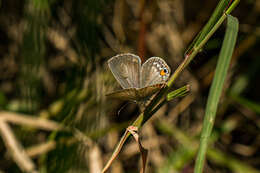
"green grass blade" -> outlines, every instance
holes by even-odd
[[[236,41],[238,30],[238,20],[234,17],[228,15],[227,26],[227,27],[219,58],[217,65],[215,74],[212,85],[211,86],[209,95],[207,103],[205,115],[200,141],[200,145],[195,165],[195,169],[194,172],[197,173],[202,173],[203,168],[204,164],[205,158],[208,142],[213,126],[219,100],[227,73],[230,62]]]
[[[150,113],[152,115],[156,113],[163,105],[169,101],[170,101],[178,97],[183,97],[187,95],[190,90],[190,85],[185,85],[187,86],[184,86],[173,91],[167,94],[167,98],[158,104]]]
[[[185,85],[187,86],[184,86],[173,91],[169,93],[168,93],[167,97],[167,101],[169,101],[178,97],[181,97],[186,95],[190,90],[190,85]]]

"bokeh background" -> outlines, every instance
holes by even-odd
[[[0,0],[0,7],[0,119],[0,173],[23,172],[62,173],[66,172],[85,173],[98,173],[110,157],[124,130],[137,116],[139,111],[135,104],[105,98],[105,94],[120,88],[107,66],[107,60],[116,54],[129,52],[139,55],[143,61],[152,56],[163,57],[174,71],[183,60],[185,51],[210,17],[218,1],[190,0],[74,0],[58,0]],[[210,144],[204,171],[206,173],[226,173],[231,172],[260,173],[260,100],[259,84],[260,64],[260,0],[243,0],[232,14],[239,19],[240,27],[236,46],[220,103]],[[214,35],[176,81],[175,88],[188,84],[192,87],[187,96],[173,100],[159,110],[140,130],[142,145],[149,150],[147,173],[192,173],[208,94],[225,30],[224,24]],[[138,146],[131,137],[124,146],[122,151],[112,165],[109,171],[115,173],[134,173],[139,171],[141,164]],[[57,130],[60,125],[64,126],[68,130]]]

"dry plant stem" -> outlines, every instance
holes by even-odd
[[[124,143],[128,137],[129,137],[130,133],[127,129],[124,134],[121,138],[117,146],[109,160],[103,169],[101,173],[104,173],[110,166],[119,153]]]
[[[56,142],[54,141],[50,141],[34,146],[31,147],[26,149],[26,152],[29,157],[31,157],[35,158],[35,157],[40,155],[45,154],[54,149],[55,149],[56,145]]]
[[[20,169],[26,172],[38,172],[36,171],[35,170],[35,166],[33,162],[30,158],[29,156],[33,156],[48,152],[48,151],[53,149],[54,147],[55,149],[55,143],[48,143],[44,144],[34,147],[31,148],[26,151],[25,150],[20,143],[16,140],[15,136],[12,131],[8,124],[9,123],[28,126],[31,127],[38,128],[51,131],[56,130],[64,130],[64,128],[59,124],[53,121],[52,121],[45,119],[35,117],[11,112],[1,111],[0,114],[0,134],[4,141],[5,145],[13,159],[16,163]]]
[[[124,134],[121,138],[117,146],[109,160],[106,164],[102,171],[102,173],[104,173],[110,166],[121,150],[123,145],[126,140],[130,135],[131,134],[131,130],[129,130],[129,127],[136,127],[138,130],[138,125],[136,124],[137,125],[130,126],[127,128]],[[142,153],[143,163],[144,167],[143,168],[141,171],[142,172],[146,171],[145,170],[146,156],[145,157]],[[139,148],[140,150],[145,149],[141,146],[140,141],[138,140],[135,141],[139,141],[138,144],[139,144]],[[136,137],[133,133],[133,135],[135,138],[136,139]],[[145,151],[143,152],[146,152],[146,155],[147,155],[147,151]]]
[[[35,166],[33,162],[28,156],[23,148],[20,144],[16,139],[11,129],[7,123],[7,122],[4,121],[4,119],[0,118],[0,135],[2,136],[3,140],[4,143],[13,159],[19,167],[22,170],[26,172],[38,172],[36,171],[35,170]]]
[[[141,169],[140,172],[141,173],[145,173],[146,164],[148,152],[148,150],[143,147],[140,140],[139,139],[139,134],[137,133],[138,129],[138,128],[134,126],[130,126],[127,128],[127,132],[128,130],[134,138],[138,145],[140,153],[141,153],[142,159],[142,164],[143,164]]]
[[[51,130],[61,130],[62,128],[63,127],[59,124],[53,121],[47,120],[48,119],[39,118],[22,114],[21,114],[10,112],[1,111],[0,114],[0,118],[4,120],[5,122],[9,122],[14,124],[30,126],[31,127],[39,128],[41,129],[53,131]]]
[[[100,150],[97,144],[94,144],[90,149],[88,154],[89,164],[89,173],[97,173],[101,172],[102,168],[102,155]]]

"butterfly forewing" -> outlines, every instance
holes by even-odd
[[[140,85],[141,88],[157,84],[164,83],[167,81],[170,74],[170,69],[169,67],[164,60],[158,57],[151,57],[143,64],[141,68]]]
[[[131,88],[139,88],[140,86],[140,77],[141,65],[141,61],[139,57],[135,55],[128,53],[124,54],[120,54],[111,58],[108,62],[108,65],[111,71],[116,79],[119,83],[124,89]]]

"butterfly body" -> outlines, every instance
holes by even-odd
[[[141,59],[137,56],[133,54],[127,53],[125,54],[121,54],[117,55],[108,60],[108,65],[111,71],[118,83],[122,86],[123,90],[116,91],[107,95],[112,98],[118,98],[122,100],[128,100],[136,102],[140,105],[144,105],[147,100],[156,93],[163,87],[165,86],[165,82],[167,81],[170,74],[170,69],[164,60],[158,57],[153,57],[149,58],[146,62],[141,65]]]

